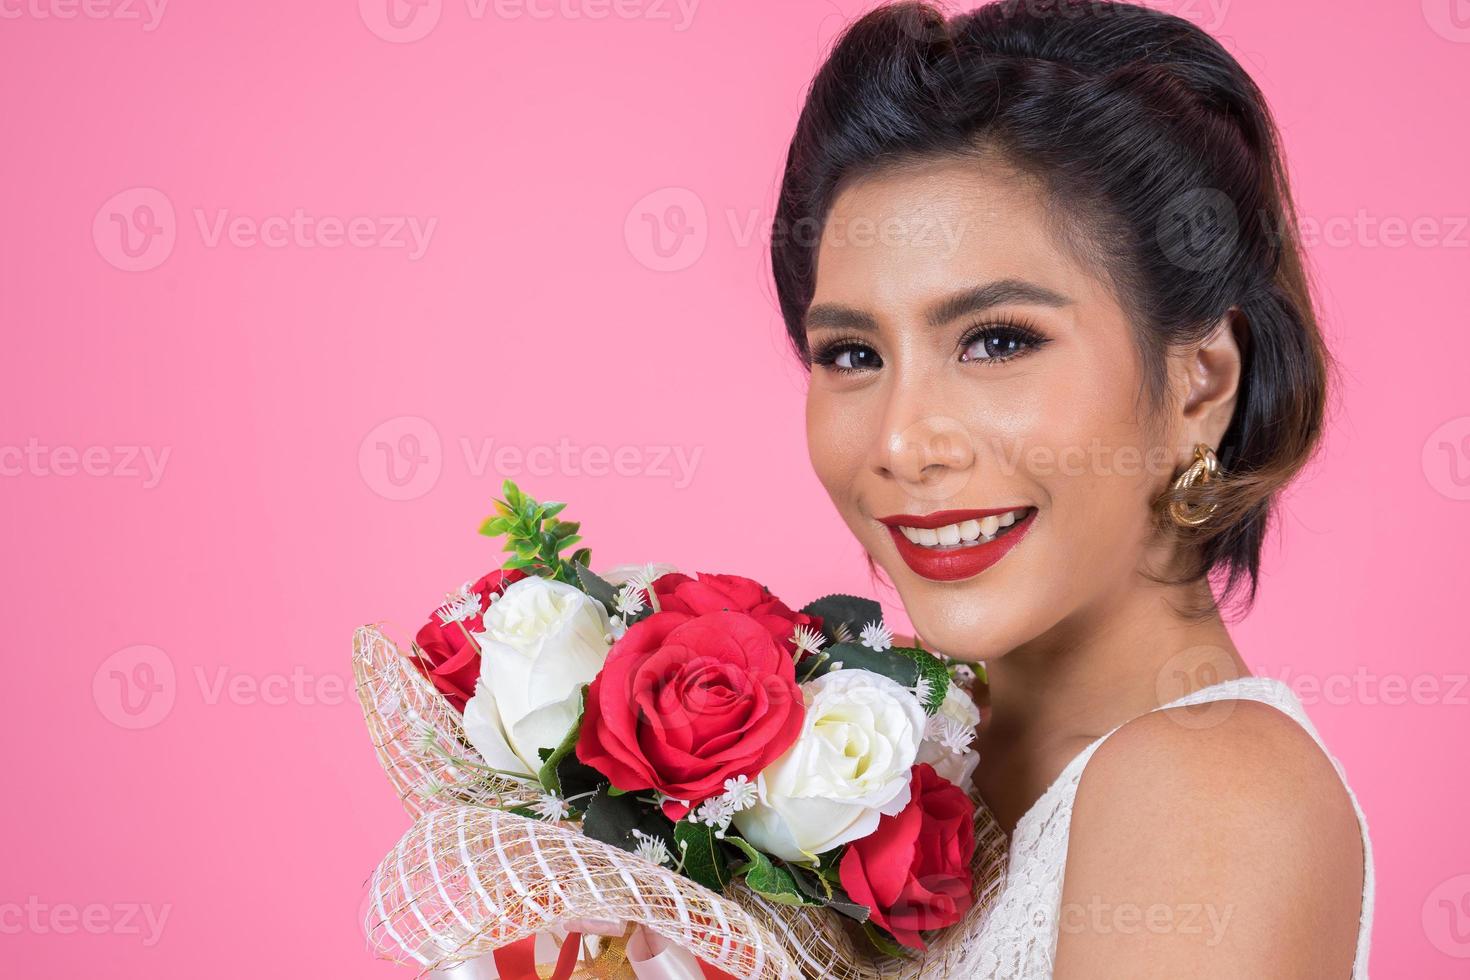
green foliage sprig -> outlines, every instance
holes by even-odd
[[[493,537],[504,536],[504,550],[513,554],[503,565],[508,569],[520,569],[539,576],[554,579],[581,588],[574,565],[590,566],[591,550],[583,546],[564,559],[561,552],[581,541],[579,522],[559,520],[558,515],[566,505],[560,502],[540,502],[521,491],[511,479],[505,479],[502,489],[504,499],[494,499],[495,513],[481,524],[480,533]]]

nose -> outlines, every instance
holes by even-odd
[[[937,500],[954,496],[962,490],[974,472],[976,457],[974,441],[969,430],[956,419],[925,402],[918,391],[895,391],[876,441],[870,463],[876,473],[899,483],[908,494],[918,499]]]

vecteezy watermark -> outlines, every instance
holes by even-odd
[[[1190,695],[1201,690],[1241,676],[1240,666],[1230,652],[1219,646],[1203,644],[1190,647],[1176,653],[1163,664],[1156,675],[1156,698],[1160,706],[1175,704],[1165,715],[1187,729],[1205,729],[1221,724],[1232,715],[1236,702],[1232,699],[1205,700],[1195,703],[1190,700]]]
[[[676,33],[688,31],[701,0],[462,0],[463,13],[469,20],[532,21],[637,21],[670,24]],[[413,43],[426,37],[440,24],[446,5],[445,0],[358,0],[359,13],[364,23],[373,34],[391,43]],[[450,9],[456,9],[460,4],[450,2]]]
[[[629,251],[638,262],[650,270],[661,272],[679,271],[691,267],[702,255],[708,242],[709,226],[705,205],[699,195],[687,188],[666,187],[651,192],[638,200],[629,210],[624,222],[624,238]]]
[[[1431,487],[1446,498],[1459,501],[1470,500],[1470,416],[1462,416],[1445,422],[1431,433],[1423,445],[1421,462],[1424,474]]]
[[[416,499],[428,493],[437,483],[443,467],[442,441],[436,427],[426,419],[416,416],[400,416],[384,421],[368,432],[360,444],[358,457],[359,471],[364,481],[371,490],[386,499],[398,501]]]
[[[1422,11],[1426,22],[1437,35],[1455,43],[1470,43],[1470,4],[1463,0],[1421,0]]]
[[[501,477],[635,478],[669,481],[676,491],[690,486],[703,454],[703,447],[656,443],[607,445],[577,443],[564,436],[553,442],[522,444],[503,442],[495,438],[459,436],[456,443],[467,475],[479,479],[492,472]],[[369,431],[359,446],[359,472],[369,489],[386,499],[398,501],[417,499],[432,490],[443,471],[445,459],[443,441],[436,426],[420,416],[399,416],[382,422]]]
[[[135,645],[116,651],[100,664],[93,676],[93,699],[100,712],[107,720],[124,729],[135,730],[150,728],[162,721],[172,710],[177,694],[176,674],[172,660],[162,649],[148,645]]]
[[[1435,948],[1447,956],[1459,959],[1470,958],[1470,874],[1459,874],[1440,883],[1426,895],[1421,911],[1421,923],[1426,937]]]
[[[1224,265],[1235,252],[1239,233],[1239,221],[1234,203],[1225,193],[1213,188],[1195,188],[1175,197],[1162,208],[1156,220],[1155,233],[1161,249],[1169,260],[1181,268],[1197,272],[1213,271]]]
[[[166,446],[156,448],[144,445],[100,445],[78,446],[68,445],[48,446],[31,436],[24,445],[0,445],[0,477],[66,478],[79,477],[121,479],[139,479],[144,490],[156,488],[162,479],[173,448]]]
[[[121,649],[104,660],[93,675],[93,699],[103,717],[123,729],[140,730],[157,726],[170,715],[177,702],[180,690],[176,668],[168,654],[156,646],[138,645]],[[189,674],[201,703],[211,707],[226,704],[245,707],[316,706],[338,706],[348,701],[349,689],[347,677],[333,673],[316,674],[299,665],[285,672],[247,673],[217,664],[208,667],[196,664]]]
[[[1085,902],[1066,902],[1059,908],[1059,931],[1069,933],[1137,935],[1135,934],[1201,936],[1206,947],[1215,947],[1221,942],[1234,910],[1234,904],[1227,904],[1223,908],[1210,903],[1148,904],[1104,902],[1098,895]]]
[[[481,439],[477,446],[467,437],[459,439],[468,472],[475,477],[483,477],[492,466],[496,475],[515,478],[525,475],[536,477],[558,476],[599,478],[609,476],[669,480],[674,490],[684,490],[690,485],[703,453],[703,447],[661,444],[581,445],[563,437],[554,444],[542,443],[529,445],[499,444],[492,438]]]
[[[159,25],[170,0],[0,0],[0,20],[68,20],[83,19],[141,23],[143,32],[153,32]]]
[[[49,903],[32,894],[23,902],[0,902],[0,935],[73,935],[79,932],[97,936],[106,935],[141,936],[143,947],[151,948],[159,942],[173,906],[169,903],[158,906],[148,903],[108,903],[94,902],[82,904],[63,902]]]
[[[960,421],[945,415],[931,415],[918,418],[887,440],[887,464],[903,481],[908,493],[925,500],[941,500],[958,496],[972,478],[989,474],[1076,477],[1085,476],[1133,479],[1145,476],[1172,478],[1180,471],[1192,447],[1120,445],[1110,446],[1095,438],[1084,444],[1043,444],[1012,437],[976,438]]]
[[[172,253],[177,235],[177,222],[172,202],[161,190],[149,187],[136,187],[121,191],[103,203],[94,216],[93,239],[99,254],[112,265],[125,271],[138,272],[150,270],[162,264]]]
[[[1298,672],[1288,664],[1267,673],[1289,686],[1303,705],[1324,704],[1338,706],[1396,707],[1400,706],[1429,707],[1433,706],[1470,707],[1470,673],[1379,673],[1361,665],[1350,672]]]
[[[236,213],[232,209],[193,207],[190,212],[201,244],[210,250],[225,246],[241,249],[342,249],[403,251],[409,261],[418,261],[426,254],[438,224],[438,217],[410,215],[351,215],[314,214],[299,206],[287,213],[258,215]],[[172,202],[164,192],[152,187],[137,187],[118,192],[100,207],[93,219],[93,236],[96,249],[107,262],[124,271],[139,272],[159,267],[173,252],[179,232],[177,216]]]
[[[727,208],[722,212],[724,228],[735,248],[746,249],[755,244],[768,249],[773,243],[790,241],[800,246],[823,246],[831,248],[918,247],[941,250],[946,257],[955,253],[968,221],[947,215],[889,216],[882,221],[863,216],[848,218],[805,218],[780,226],[763,210]],[[658,188],[640,198],[630,208],[624,219],[624,240],[630,254],[643,266],[657,272],[681,271],[692,266],[703,256],[713,229],[703,197],[687,187]]]
[[[1351,215],[1331,215],[1324,217],[1301,215],[1298,219],[1298,229],[1301,243],[1308,248],[1321,246],[1336,248],[1356,247],[1397,249],[1407,247],[1426,249],[1470,249],[1470,214],[1421,215],[1379,215],[1360,208]]]

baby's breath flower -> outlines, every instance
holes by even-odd
[[[619,615],[625,619],[630,616],[635,615],[643,609],[645,605],[641,587],[627,582],[617,593],[615,599],[615,608]]]
[[[672,863],[672,858],[665,843],[662,839],[646,833],[634,828],[631,833],[639,841],[634,851],[635,855],[649,862],[660,865],[668,865]]]
[[[875,621],[869,621],[861,630],[861,644],[875,651],[883,651],[892,647],[893,641],[893,636],[890,630],[884,625]]]
[[[825,638],[818,632],[803,624],[799,624],[795,627],[791,640],[796,648],[795,655],[798,660],[804,655],[817,653],[825,643]]]
[[[921,674],[912,690],[915,696],[922,705],[927,705],[940,697],[939,682],[935,679]]]
[[[458,593],[448,593],[444,604],[437,610],[437,614],[444,625],[469,619],[481,612],[479,597],[471,592],[469,584],[465,584]]]
[[[570,811],[568,803],[557,794],[548,792],[541,795],[530,808],[542,819],[551,822],[567,819]]]
[[[749,808],[757,802],[757,789],[747,776],[742,774],[725,780],[724,785],[725,792],[721,798],[727,803],[732,812],[739,812]]]
[[[929,719],[925,736],[926,740],[939,744],[955,755],[961,755],[968,750],[976,735],[975,731],[956,718],[943,714],[937,714]]]

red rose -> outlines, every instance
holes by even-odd
[[[894,817],[883,816],[872,834],[849,845],[839,864],[839,878],[850,899],[872,909],[870,921],[890,932],[901,945],[917,949],[928,948],[919,933],[956,924],[974,902],[971,863],[975,849],[972,805],[965,793],[925,763],[913,767],[910,804]]]
[[[791,638],[796,625],[804,625],[819,633],[822,627],[822,617],[794,611],[758,582],[741,576],[706,573],[697,573],[697,579],[674,571],[655,579],[652,586],[661,610],[683,612],[694,616],[721,610],[744,611],[761,623],[783,647],[789,656],[794,656],[796,648]]]
[[[738,775],[753,777],[787,749],[799,734],[805,710],[792,659],[775,641],[760,621],[745,612],[718,611],[696,616],[678,611],[661,611],[634,624],[612,647],[602,670],[591,683],[577,748],[578,759],[605,775],[618,790],[654,789],[672,799],[663,806],[670,819],[680,819],[701,801],[724,792],[723,781]]]
[[[470,588],[470,593],[479,598],[479,613],[460,622],[444,623],[436,610],[414,638],[420,654],[411,658],[415,664],[456,709],[463,712],[466,703],[473,694],[480,669],[480,653],[467,634],[481,630],[483,614],[489,607],[492,596],[499,595],[508,585],[525,577],[527,573],[519,569],[490,571]]]

